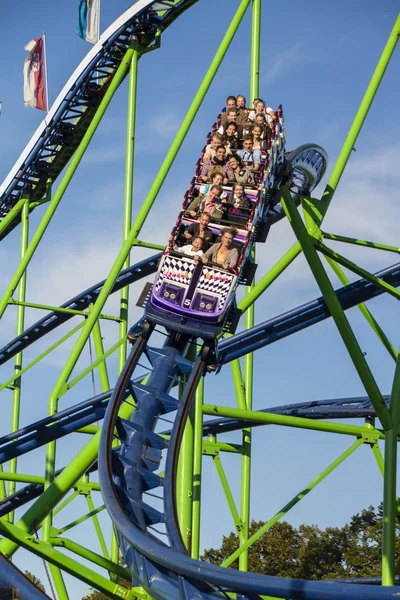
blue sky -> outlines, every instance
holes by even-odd
[[[396,17],[398,5],[394,0],[366,3],[362,1],[323,3],[311,0],[304,3],[288,0],[278,8],[263,2],[260,83],[260,96],[274,107],[283,103],[288,149],[307,142],[317,142],[327,150],[331,170]],[[116,95],[77,172],[32,263],[28,277],[28,300],[58,305],[107,275],[120,246],[122,226],[126,92],[126,82]],[[162,48],[140,60],[135,164],[134,213],[138,210],[239,2],[235,0],[200,0],[162,36]],[[398,109],[400,56],[398,48],[381,85],[324,224],[327,231],[398,245],[399,131]],[[23,106],[22,68],[26,53],[23,46],[46,30],[51,102],[91,46],[76,37],[77,3],[58,3],[42,0],[34,5],[23,0],[2,13],[0,47],[3,57],[0,91],[3,108],[0,124],[0,179],[5,177],[35,130],[44,114]],[[364,391],[332,322],[326,322],[256,353],[254,408],[318,399],[363,395]],[[266,520],[351,444],[351,440],[323,434],[270,427],[255,430],[254,442],[252,518]],[[206,136],[228,94],[248,93],[250,18],[247,14],[236,37],[182,147],[143,230],[143,237],[156,243],[165,243]],[[369,448],[364,446],[287,516],[293,524],[341,525],[354,513],[382,499],[382,481]],[[320,295],[304,260],[301,256],[263,297],[255,309],[257,323]],[[24,382],[21,423],[25,425],[46,415],[48,398],[72,344],[68,343],[29,373]],[[205,463],[203,547],[217,546],[233,528],[212,464]],[[395,366],[355,308],[348,315],[383,393],[389,393]],[[274,226],[266,244],[258,247],[258,278],[273,265],[294,240],[287,221]],[[369,306],[397,348],[399,344],[400,328],[394,298],[380,298]],[[19,240],[18,230],[0,244],[0,291],[4,290],[18,262]],[[206,379],[206,401],[235,405],[229,366],[216,377]],[[373,271],[396,262],[396,256],[343,246],[337,249]],[[127,0],[102,1],[102,31],[131,4]],[[84,441],[78,434],[59,443],[58,466],[66,464]],[[91,380],[87,378],[59,402],[62,409],[92,395]],[[44,454],[40,451],[20,460],[20,472],[43,473]],[[14,336],[15,312],[9,308],[0,326],[0,344]],[[239,492],[238,458],[222,457],[235,494]],[[34,570],[44,580],[41,563],[22,552],[16,555],[16,564]],[[24,353],[26,363],[61,336],[60,330]],[[84,510],[83,499],[55,522],[57,527],[71,521]],[[11,391],[3,391],[3,433],[8,432]],[[110,347],[117,338],[116,326],[106,322],[103,329],[105,347]],[[89,526],[81,526],[70,537],[83,543],[93,534]],[[72,598],[80,597],[87,587],[68,578]],[[134,304],[143,284],[131,291],[131,322],[140,315]],[[31,233],[44,213],[38,208],[31,218]],[[43,314],[29,310],[25,322],[30,325]],[[90,362],[87,350],[78,364],[76,374]],[[0,381],[10,377],[12,364],[0,369]],[[116,361],[109,361],[110,381],[115,381]],[[132,263],[147,254],[134,250]],[[115,298],[106,307],[110,312],[118,308]],[[240,434],[232,434],[225,439],[240,442]],[[102,522],[106,531],[108,520],[103,513]]]

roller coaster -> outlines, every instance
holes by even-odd
[[[384,294],[399,300],[400,262],[372,274],[324,243],[334,241],[398,253],[398,247],[324,232],[321,226],[400,34],[400,21],[398,17],[321,198],[312,197],[327,168],[328,156],[320,144],[306,142],[291,151],[286,146],[288,136],[281,107],[275,114],[270,142],[255,186],[246,191],[251,207],[247,214],[226,211],[220,219],[210,217],[214,239],[228,226],[234,226],[233,241],[239,259],[232,268],[186,256],[175,243],[186,227],[196,220],[186,209],[202,188],[198,168],[188,176],[189,186],[182,205],[171,222],[172,236],[161,245],[141,241],[138,236],[247,9],[253,10],[250,80],[251,101],[259,95],[261,0],[240,0],[230,25],[136,218],[132,221],[132,192],[138,62],[147,53],[158,50],[163,33],[200,0],[138,0],[102,34],[101,38],[76,69],[0,187],[0,240],[4,243],[21,231],[21,259],[0,301],[0,319],[12,304],[17,306],[17,335],[0,349],[0,367],[13,360],[13,370],[0,385],[0,392],[12,394],[12,424],[0,441],[1,473],[0,484],[0,591],[6,598],[48,598],[24,574],[16,551],[22,548],[44,560],[54,598],[70,598],[63,573],[67,573],[112,598],[174,599],[191,600],[229,598],[251,600],[284,598],[288,600],[383,599],[400,595],[395,583],[396,462],[400,409],[400,370],[397,352],[365,303]],[[304,489],[250,538],[251,429],[267,424],[353,436],[353,444],[308,485],[306,494],[364,444],[371,448],[383,475],[384,527],[381,580],[305,581],[248,572],[248,548],[304,497]],[[127,165],[126,169],[123,244],[107,277],[59,306],[40,306],[26,301],[26,272],[114,95],[128,77]],[[288,404],[253,411],[253,352],[329,319],[333,321],[367,395]],[[213,456],[239,538],[239,548],[220,566],[200,561],[202,457]],[[255,325],[254,304],[302,251],[322,296]],[[47,415],[26,426],[20,427],[21,393],[26,374],[69,338],[76,339],[49,397]],[[345,312],[357,306],[396,365],[391,394],[382,394]],[[256,284],[256,248],[268,247],[270,230],[287,219],[298,241]],[[225,405],[204,402],[204,381],[225,371],[230,362],[236,398]],[[98,370],[102,392],[60,411],[59,400],[75,385]],[[242,457],[240,510],[219,458],[225,452]],[[83,316],[82,322],[23,367],[23,353],[60,327]],[[56,441],[71,435],[90,435],[90,441],[63,467],[56,458]],[[62,535],[69,529],[91,518],[103,554]],[[18,472],[18,458],[44,448],[46,464],[44,477]],[[55,528],[55,516],[74,504],[79,495],[86,498],[90,512],[63,528]],[[137,323],[130,323],[129,285],[147,280],[138,303],[143,313]],[[100,326],[103,318],[119,323],[118,342],[105,351]],[[109,550],[97,514],[105,507],[112,522],[112,538]],[[25,309],[47,308],[46,316],[25,328]],[[110,384],[106,360],[118,351],[118,379]],[[117,316],[103,314],[107,300],[119,291],[120,309]],[[159,252],[131,265],[131,251],[140,246]],[[74,372],[84,349],[89,347],[92,363],[77,376]],[[28,234],[29,219],[43,207],[47,207],[30,241]],[[335,290],[320,257],[324,256],[343,286]],[[222,441],[220,436],[241,431],[242,444]],[[220,125],[221,113],[203,138],[207,144]],[[100,490],[105,506],[95,507],[91,496]],[[359,277],[351,283],[342,267]],[[96,357],[93,361],[90,340],[94,341]],[[225,182],[225,193],[230,191],[232,182]],[[228,567],[238,559],[239,570]],[[384,458],[378,443],[384,442]],[[129,590],[120,580],[131,582]]]

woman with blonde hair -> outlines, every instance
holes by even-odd
[[[221,266],[225,269],[231,268],[235,268],[239,258],[239,254],[237,249],[232,247],[233,240],[237,233],[237,230],[232,228],[223,228],[221,231],[221,242],[214,244],[205,252],[201,258],[202,262],[206,264],[210,261]]]

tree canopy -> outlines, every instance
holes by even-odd
[[[249,550],[249,571],[269,575],[312,580],[333,579],[348,577],[360,578],[381,576],[382,524],[383,518],[382,505],[376,509],[371,506],[352,517],[349,523],[340,528],[332,527],[321,529],[315,525],[301,525],[297,528],[284,521],[277,523],[262,536],[257,541]],[[223,537],[221,548],[212,548],[205,550],[202,560],[215,564],[222,564],[239,546],[238,535],[233,532]],[[397,524],[396,541],[396,572],[400,573],[400,528]],[[265,523],[261,521],[252,521],[250,527],[250,535],[254,535]],[[231,568],[238,568],[238,560],[231,564]]]

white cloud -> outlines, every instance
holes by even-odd
[[[304,49],[307,43],[306,39],[297,42],[291,46],[287,47],[282,51],[269,59],[266,75],[262,76],[261,79],[263,85],[272,83],[277,80],[294,66],[297,65],[310,62],[310,61],[315,62],[315,57],[313,58],[304,52]]]

